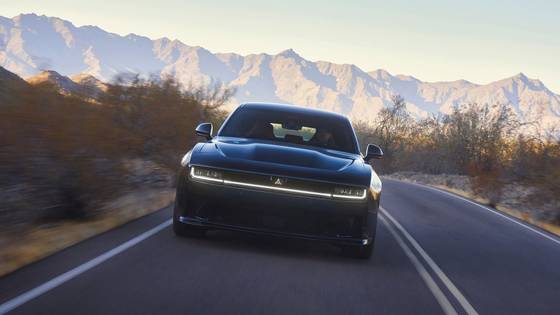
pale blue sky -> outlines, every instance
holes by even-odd
[[[490,0],[450,1],[446,0],[416,1],[393,0],[377,1],[294,0],[268,1],[239,0],[235,1],[218,0],[192,1],[166,0],[120,0],[108,1],[50,0],[46,1],[28,0],[0,0],[0,15],[11,17],[21,13],[34,13],[55,16],[70,20],[77,26],[91,24],[122,35],[132,33],[155,38],[164,36],[178,39],[189,45],[200,45],[214,52],[234,52],[244,54],[264,52],[274,54],[290,47],[307,59],[355,64],[367,71],[383,68],[394,74],[408,74],[427,81],[455,80],[461,78],[478,83],[486,83],[523,72],[530,77],[541,79],[553,92],[560,93],[560,1],[552,0]]]

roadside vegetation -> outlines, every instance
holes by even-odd
[[[14,262],[13,266],[0,266],[0,275],[24,263],[45,255],[52,251],[164,206],[172,201],[175,170],[182,156],[196,141],[194,128],[202,119],[219,121],[224,116],[221,107],[235,92],[220,84],[185,89],[172,79],[143,79],[137,76],[124,75],[118,77],[103,93],[95,98],[79,93],[63,95],[49,82],[31,85],[22,80],[0,80],[0,189],[0,259],[3,263]],[[18,239],[29,243],[31,235],[39,235],[36,248],[17,249]],[[65,233],[74,229],[77,233]],[[78,225],[80,229],[71,228]]]
[[[418,179],[417,174],[440,175],[454,175],[468,179],[468,186],[463,189],[494,208],[512,198],[516,199],[524,216],[560,226],[560,144],[560,140],[552,135],[557,134],[552,129],[545,134],[531,136],[523,135],[518,132],[522,125],[509,107],[501,105],[490,105],[468,104],[454,108],[450,114],[440,115],[418,120],[413,118],[406,108],[406,101],[399,96],[394,96],[392,106],[382,109],[375,124],[357,123],[357,131],[361,144],[378,143],[383,149],[386,157],[375,166],[383,174],[388,175],[397,173],[400,179],[405,179],[407,174]],[[520,188],[520,192],[515,198],[511,196],[512,187]]]
[[[180,158],[197,140],[193,130],[198,122],[211,121],[218,127],[227,115],[223,107],[236,92],[219,83],[195,87],[183,87],[171,78],[145,79],[135,75],[121,75],[103,89],[85,89],[65,94],[48,82],[32,85],[0,67],[0,200],[0,275],[78,241],[163,207],[173,200],[174,173]],[[396,95],[391,106],[381,110],[374,124],[356,123],[360,144],[377,143],[384,149],[385,159],[375,162],[377,170],[382,174],[450,189],[518,216],[528,221],[560,226],[560,141],[551,130],[548,135],[523,136],[517,133],[521,125],[507,106],[469,104],[455,108],[452,113],[417,120],[406,109],[406,100]]]

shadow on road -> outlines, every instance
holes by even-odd
[[[369,260],[365,260],[344,256],[341,249],[337,246],[321,242],[306,240],[283,239],[283,238],[228,231],[209,231],[205,238],[184,238],[176,237],[180,242],[184,243],[191,249],[193,245],[198,249],[202,250],[206,249],[211,251],[216,250],[228,252],[229,254],[252,255],[263,257],[266,256],[272,256],[311,261],[317,261],[356,266],[389,266],[381,254],[385,249],[383,244],[380,244],[380,240],[376,241],[376,248],[374,254]]]

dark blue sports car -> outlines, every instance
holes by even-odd
[[[360,153],[357,139],[351,124],[347,118],[339,114],[290,105],[254,104],[242,104],[230,115],[216,135],[212,138],[212,125],[208,123],[200,124],[196,129],[197,134],[206,138],[206,142],[196,144],[183,158],[178,178],[173,224],[175,233],[182,236],[202,236],[208,229],[224,229],[303,239],[325,241],[340,245],[349,253],[358,257],[368,258],[373,250],[381,188],[381,181],[368,162],[383,155],[382,151],[377,145],[369,144],[365,157]]]

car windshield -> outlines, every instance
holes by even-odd
[[[353,153],[357,152],[354,136],[351,126],[348,121],[342,118],[296,113],[278,110],[268,110],[252,108],[239,108],[228,120],[220,132],[219,136],[224,136],[266,140],[318,147],[342,151]]]

